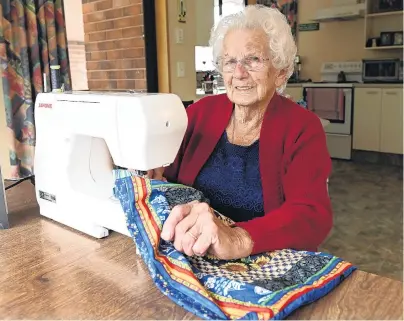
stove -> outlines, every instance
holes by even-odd
[[[354,61],[350,62],[326,62],[322,64],[321,74],[321,78],[320,82],[302,83],[303,93],[303,97],[307,104],[307,108],[313,112],[319,117],[330,121],[329,125],[325,127],[329,152],[332,158],[343,159],[350,160],[352,155],[353,99],[354,85],[361,82],[362,76],[362,61]]]

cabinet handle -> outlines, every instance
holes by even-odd
[[[370,95],[378,94],[378,92],[376,91],[367,91],[366,93]]]
[[[397,95],[397,93],[396,92],[392,92],[386,91],[385,94],[388,95]]]

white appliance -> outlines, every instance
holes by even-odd
[[[330,123],[325,128],[328,148],[332,158],[351,160],[352,154],[352,148],[353,106],[354,84],[361,81],[362,61],[352,61],[350,62],[326,62],[322,64],[321,75],[321,82],[307,83],[302,84],[304,94],[307,104],[307,108],[315,113],[321,118],[328,120]],[[345,79],[343,82],[338,82],[338,77],[343,71]]]
[[[113,195],[114,180],[112,168],[114,164],[121,167],[145,171],[170,164],[174,161],[187,127],[187,116],[182,102],[179,97],[173,94],[73,92],[69,93],[42,93],[37,96],[35,107],[35,113],[37,140],[35,158],[35,188],[41,214],[51,219],[97,238],[107,237],[110,229],[129,236],[125,218],[119,202]]]
[[[317,11],[313,21],[320,22],[334,21],[349,20],[358,19],[364,17],[366,5],[365,6],[365,1],[361,0],[334,0],[332,6],[320,9]]]

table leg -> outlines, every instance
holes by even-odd
[[[9,229],[8,213],[6,200],[4,183],[1,172],[1,166],[0,169],[0,229]]]

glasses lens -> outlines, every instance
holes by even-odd
[[[251,70],[258,70],[262,68],[263,62],[262,58],[254,56],[248,56],[250,57],[246,57],[243,61],[243,65],[244,65],[246,69]]]
[[[254,71],[259,70],[263,67],[263,59],[259,57],[255,56],[248,56],[241,60],[240,59],[240,63],[246,70],[250,71]],[[215,65],[218,69],[223,71],[224,72],[233,72],[237,66],[238,60],[234,58],[219,58],[215,63]]]

